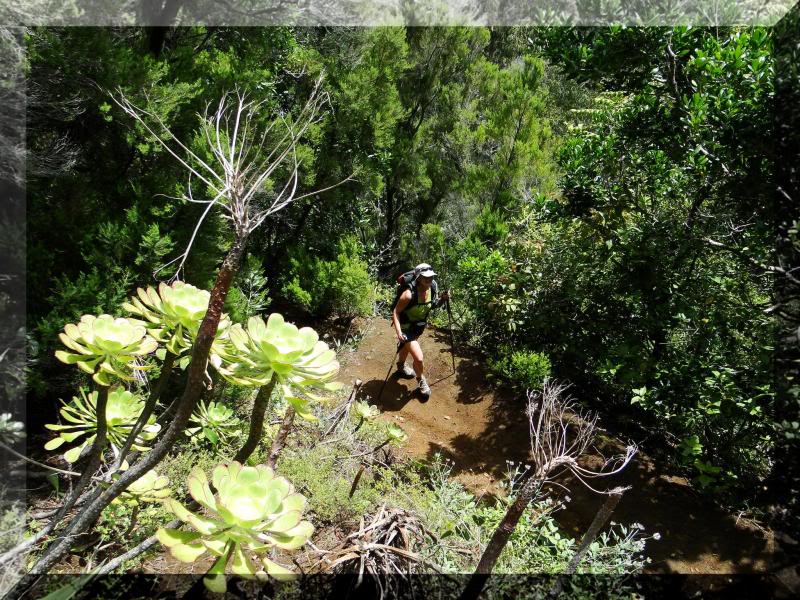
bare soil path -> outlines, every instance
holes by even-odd
[[[382,419],[397,421],[410,436],[403,451],[413,458],[430,458],[438,451],[454,462],[453,473],[466,487],[478,495],[502,493],[499,484],[506,472],[506,460],[526,461],[529,452],[528,425],[524,413],[524,399],[499,392],[487,381],[482,366],[475,357],[457,350],[455,374],[452,367],[448,332],[429,327],[420,340],[425,356],[426,374],[432,389],[431,399],[424,404],[416,390],[416,380],[391,376],[379,401],[378,396],[396,347],[396,340],[388,320],[375,318],[371,321],[357,349],[343,352],[341,380],[350,383],[359,378],[364,382],[360,397],[381,408]],[[696,573],[723,574],[768,572],[776,560],[777,547],[772,532],[731,515],[699,496],[683,478],[669,474],[644,453],[640,453],[624,473],[606,482],[608,486],[631,485],[611,518],[617,522],[644,524],[646,532],[660,532],[662,540],[649,542],[647,552],[653,562],[647,571],[657,573]],[[565,530],[578,538],[586,529],[603,500],[578,484],[567,482],[572,500],[568,509],[559,513],[559,521]],[[610,437],[599,442],[600,451],[607,456],[622,444]],[[587,461],[600,460],[599,455]]]

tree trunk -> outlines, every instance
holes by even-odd
[[[478,598],[486,582],[525,509],[541,487],[541,479],[531,477],[524,485],[517,497],[507,511],[503,519],[492,536],[477,566],[475,571],[458,600],[473,600]]]
[[[612,491],[596,514],[581,542],[579,547],[568,564],[565,570],[558,578],[549,593],[549,597],[554,598],[560,595],[563,585],[563,577],[571,575],[574,573],[578,565],[585,555],[591,543],[596,537],[610,516],[621,499],[624,489],[618,489]]]
[[[95,473],[101,465],[103,452],[107,441],[107,427],[106,410],[109,392],[109,387],[103,385],[98,387],[95,409],[97,421],[97,425],[94,442],[91,448],[90,454],[83,472],[70,497],[53,519],[54,526],[67,513],[90,483]]]
[[[147,422],[154,410],[157,402],[162,394],[173,368],[177,355],[167,352],[161,371],[159,378],[151,391],[150,395],[137,421],[131,430],[123,446],[115,463],[115,470],[119,469],[126,457],[139,433]]]
[[[364,464],[362,464],[359,469],[355,476],[350,489],[348,497],[350,499],[352,499],[357,487],[360,480],[366,468]]]
[[[285,444],[288,434],[291,429],[295,415],[294,407],[288,406],[284,419],[278,432],[273,442],[267,464],[270,468],[274,469],[278,458]]]
[[[252,412],[249,430],[248,437],[245,443],[235,456],[233,460],[243,463],[252,455],[262,437],[264,426],[264,416],[271,396],[277,381],[276,377],[274,373],[268,384],[260,388],[255,400]]]
[[[183,5],[185,0],[166,0],[162,6],[161,0],[144,0],[142,4],[142,16],[145,22],[153,25],[147,28],[148,32],[148,49],[155,57],[159,57],[163,49],[167,34],[176,18],[178,13]]]
[[[385,232],[387,245],[392,238],[395,228],[395,191],[394,184],[392,182],[386,192],[386,228]]]
[[[199,328],[192,353],[192,360],[189,366],[186,386],[177,407],[175,416],[166,433],[153,448],[96,499],[88,504],[71,522],[61,540],[50,547],[30,571],[30,575],[38,575],[48,572],[69,549],[72,538],[83,532],[94,523],[104,509],[131,484],[157,465],[166,455],[184,429],[204,388],[205,373],[211,347],[217,330],[227,294],[234,276],[238,269],[246,240],[246,236],[241,236],[234,243],[223,262],[212,290],[208,309]],[[27,587],[28,582],[20,582]]]

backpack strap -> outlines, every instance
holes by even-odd
[[[430,296],[429,301],[424,304],[427,304],[429,303],[435,306],[438,295],[438,286],[437,281],[433,280],[430,287]],[[419,303],[418,299],[418,295],[416,287],[416,281],[414,281],[412,289],[412,301],[415,305]]]

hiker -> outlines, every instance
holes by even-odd
[[[417,339],[424,332],[430,312],[449,299],[449,294],[446,290],[440,297],[436,299],[437,287],[434,278],[436,274],[429,264],[423,263],[414,268],[412,281],[406,284],[406,288],[398,297],[392,315],[392,321],[398,340],[401,345],[398,355],[397,371],[399,376],[410,378],[416,376],[420,392],[425,399],[429,398],[431,390],[424,376],[423,352]],[[404,363],[410,352],[413,360],[413,369]],[[413,274],[409,273],[399,277],[399,283],[403,285],[403,277]]]

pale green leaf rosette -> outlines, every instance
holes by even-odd
[[[261,386],[266,385],[274,373],[286,399],[301,417],[310,420],[316,419],[309,407],[309,402],[322,400],[313,391],[331,391],[341,388],[341,383],[330,381],[338,374],[339,366],[335,352],[325,343],[319,340],[318,335],[312,328],[306,327],[298,329],[295,325],[285,322],[281,314],[273,313],[266,322],[260,317],[249,318],[246,328],[237,324],[230,328],[228,338],[230,343],[225,352],[216,354],[212,359],[212,363],[227,380],[240,385]]]
[[[233,462],[228,464],[221,464],[214,469],[211,482],[218,493],[213,493],[205,474],[199,466],[192,471],[187,482],[190,494],[204,509],[204,515],[193,513],[174,499],[165,500],[165,507],[196,531],[187,531],[162,528],[157,531],[157,537],[176,559],[190,564],[208,552],[218,558],[204,579],[205,586],[212,591],[222,593],[226,591],[225,570],[230,561],[232,573],[246,578],[264,580],[269,576],[279,580],[296,577],[289,569],[270,560],[267,556],[275,547],[293,551],[305,544],[313,532],[313,525],[301,519],[306,506],[305,498],[294,491],[293,486],[282,477],[276,477],[271,469],[263,465],[252,467]]]
[[[145,502],[153,502],[162,501],[170,496],[169,479],[165,476],[161,476],[154,470],[150,470],[141,477],[128,486],[128,488],[119,496],[112,501],[112,503],[125,503],[131,505],[138,505]],[[112,478],[118,479],[121,474],[115,473]]]
[[[132,320],[104,315],[96,316],[84,315],[77,324],[67,324],[59,337],[62,342],[70,351],[56,351],[55,355],[61,361],[68,364],[75,364],[82,370],[93,375],[93,379],[100,385],[110,386],[115,378],[132,381],[131,369],[143,370],[151,367],[142,363],[140,359],[156,350],[158,345],[156,340],[148,334],[145,327]]]
[[[65,403],[60,411],[64,424],[45,424],[46,428],[58,432],[58,436],[45,445],[45,450],[53,450],[66,444],[73,446],[64,453],[64,459],[71,464],[76,461],[84,448],[90,445],[96,437],[97,421],[96,407],[98,392],[94,391],[88,394],[80,388],[80,396],[72,398],[71,402]],[[144,399],[118,386],[109,391],[106,409],[107,439],[114,452],[121,448],[144,408]],[[160,430],[155,415],[151,415],[147,422],[137,436],[132,448],[138,451],[147,451],[146,443],[154,438]]]
[[[143,319],[143,323],[154,338],[165,345],[166,350],[177,356],[187,353],[191,349],[210,301],[210,292],[200,289],[181,281],[176,281],[171,285],[161,282],[157,291],[152,287],[136,289],[138,294],[122,305],[125,310]],[[231,323],[227,316],[223,314],[218,329],[217,338],[223,337]],[[186,364],[181,363],[180,367],[185,368]]]
[[[358,418],[366,421],[370,421],[377,417],[379,413],[378,407],[374,405],[370,405],[365,401],[358,401],[353,404],[353,414]]]
[[[195,426],[186,429],[185,434],[191,437],[193,441],[206,440],[215,446],[221,442],[226,443],[233,438],[238,436],[240,432],[239,427],[241,420],[234,413],[232,409],[221,403],[213,402],[207,403],[201,402],[198,408],[192,415],[190,420]]]
[[[407,441],[408,435],[401,427],[393,423],[389,423],[387,426],[387,435],[390,441],[396,444],[401,444]]]

